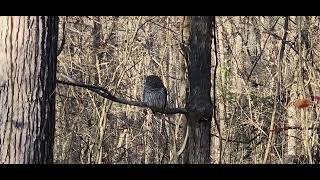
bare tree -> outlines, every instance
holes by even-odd
[[[320,42],[319,17],[273,16],[218,16],[214,35],[217,35],[215,46],[211,48],[211,17],[131,16],[100,16],[68,16],[61,27],[65,41],[65,45],[60,54],[58,64],[59,83],[64,85],[58,86],[56,139],[55,146],[55,162],[61,163],[210,163],[210,154],[214,163],[288,163],[287,158],[292,156],[295,163],[319,163],[319,103],[316,99],[320,92],[318,51]],[[142,102],[143,82],[147,74],[160,76],[168,92],[168,107],[159,110],[157,115],[146,113],[148,106]],[[211,63],[211,58],[217,61]],[[297,102],[306,102],[301,105]]]

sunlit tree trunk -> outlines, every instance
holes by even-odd
[[[0,118],[0,163],[12,163],[19,164],[26,163],[30,164],[41,163],[53,163],[53,152],[55,117],[55,97],[56,73],[57,48],[58,32],[58,17],[47,17],[43,16],[39,17],[0,17]]]

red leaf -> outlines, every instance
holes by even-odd
[[[300,109],[303,108],[305,108],[311,105],[312,103],[310,100],[306,99],[299,99],[294,102],[294,106]],[[320,101],[320,96],[319,99]]]

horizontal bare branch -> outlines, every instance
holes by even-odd
[[[79,82],[78,82],[71,78],[65,75],[59,74],[62,76],[66,79],[69,81],[67,81],[57,80],[57,83],[61,84],[74,86],[78,87],[82,87],[92,91],[98,94],[103,97],[108,99],[112,101],[128,105],[142,107],[152,108],[156,110],[158,112],[164,114],[175,114],[179,113],[182,114],[186,114],[187,112],[185,108],[172,108],[160,109],[156,109],[147,105],[143,102],[131,100],[128,100],[123,98],[117,97],[113,95],[106,89],[100,86],[94,85],[89,85]]]

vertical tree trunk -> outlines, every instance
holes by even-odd
[[[293,163],[293,162],[297,155],[297,143],[298,131],[295,129],[288,129],[287,144],[287,155],[285,159],[286,161],[283,163]],[[289,127],[294,127],[299,125],[298,120],[297,113],[295,108],[292,103],[292,105],[288,107],[287,114],[287,123]],[[290,96],[290,98],[292,102],[298,98],[299,91],[298,90],[298,84],[299,78],[298,80],[299,74],[297,70],[293,73],[293,79],[292,81],[294,82],[291,87]],[[287,68],[291,67],[289,66],[293,66],[295,67],[291,69],[297,69],[298,67],[298,60],[294,61],[296,62],[290,62],[290,64],[287,64]]]
[[[198,164],[209,163],[211,162],[210,157],[211,125],[213,104],[212,104],[210,96],[211,84],[211,55],[212,33],[212,17],[206,16],[192,16],[190,19],[190,34],[189,43],[184,49],[187,59],[188,73],[187,102],[186,107],[188,111],[187,118],[190,129],[189,140],[188,138],[186,149],[184,153],[184,159],[185,163],[194,163]]]
[[[152,126],[154,125],[153,122],[153,114],[151,110],[150,109],[146,109],[146,114],[143,126],[143,136],[144,148],[144,152],[143,163],[146,164],[154,164],[155,162],[155,154],[153,138],[152,139],[153,135]],[[145,70],[145,74],[143,75],[148,75],[152,74],[151,70],[154,63],[151,59],[147,58],[145,60],[144,58]],[[146,32],[150,33],[149,32],[149,28],[150,28],[148,25]]]
[[[296,140],[297,134],[298,134],[296,129],[288,129],[287,149],[287,153],[286,160],[284,163],[292,163],[293,160],[296,156]],[[297,126],[296,120],[297,120],[296,112],[293,105],[289,106],[287,112],[287,117],[288,125],[289,127],[293,127]],[[291,95],[291,97],[297,99],[297,94],[295,89]],[[294,89],[294,85],[293,88],[291,89]]]
[[[227,106],[228,102],[226,101],[227,83],[227,72],[226,74],[227,68],[227,62],[230,58],[227,49],[227,43],[224,39],[223,41],[222,39],[221,44],[217,44],[218,48],[218,49],[221,53],[219,59],[220,60],[218,74],[219,72],[219,86],[218,84],[219,89],[217,94],[219,98],[218,102],[216,102],[218,105],[218,117],[217,121],[220,127],[220,129],[222,137],[227,137],[226,127],[227,123]],[[222,154],[230,154],[230,148],[225,148],[224,153],[222,153],[223,150],[219,148],[222,147],[219,137],[213,137],[212,142],[212,154],[211,154],[213,161],[213,163],[217,163],[221,160]],[[220,26],[220,29],[217,30],[218,36],[222,38],[225,33],[223,31],[224,27]],[[217,129],[215,124],[212,124],[212,133],[216,135],[220,135]]]
[[[153,164],[155,160],[155,153],[153,148],[153,144],[152,131],[152,118],[153,114],[152,114],[151,110],[147,110],[147,113],[145,122],[143,127],[144,135],[143,140],[144,138],[144,164]]]
[[[16,16],[14,17],[0,17],[0,115],[0,163],[13,163],[17,164],[26,163],[30,164],[39,163],[53,163],[53,151],[55,116],[55,101],[56,67],[58,31],[58,17],[20,17]]]
[[[92,33],[92,35],[93,41],[92,39],[93,54],[92,59],[93,57],[93,65],[97,68],[93,69],[97,72],[93,72],[94,76],[95,83],[101,83],[101,60],[103,56],[103,55],[100,51],[102,43],[102,25],[100,22],[100,18],[101,17],[98,16],[94,17]]]

